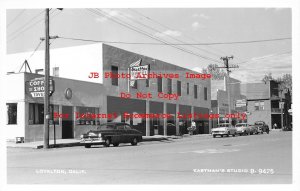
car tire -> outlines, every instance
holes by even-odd
[[[138,141],[139,140],[135,137],[134,137],[131,142],[131,146],[132,144],[133,146],[137,145]]]
[[[119,143],[113,143],[114,148],[115,147],[119,146]]]
[[[91,144],[85,144],[84,147],[87,148],[91,148]]]
[[[105,141],[104,145],[105,147],[109,147],[111,143],[110,137],[109,139],[108,137]]]
[[[231,135],[234,137],[236,136],[236,131],[234,134]]]
[[[219,135],[222,137],[223,137],[223,135]]]
[[[217,137],[215,136],[217,135],[213,135],[213,138]]]

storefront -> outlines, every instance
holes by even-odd
[[[158,135],[177,135],[183,133],[187,133],[187,127],[191,126],[191,121],[195,120],[197,127],[196,133],[210,133],[209,119],[194,119],[193,117],[185,119],[180,119],[177,114],[190,114],[194,112],[203,113],[208,113],[211,106],[210,99],[210,79],[185,79],[185,72],[196,73],[187,69],[167,63],[148,57],[130,52],[114,47],[106,45],[101,45],[102,57],[95,63],[99,63],[96,72],[91,75],[92,71],[95,71],[95,64],[86,64],[90,69],[85,68],[84,71],[90,71],[85,73],[86,81],[82,73],[77,81],[75,71],[72,77],[69,76],[73,68],[78,72],[82,66],[74,64],[67,71],[64,65],[69,63],[60,62],[56,59],[56,71],[61,68],[65,70],[59,70],[59,78],[57,74],[52,76],[55,86],[55,90],[51,97],[50,103],[51,107],[50,126],[49,134],[51,139],[66,139],[79,138],[81,134],[86,132],[91,129],[96,129],[100,124],[112,121],[127,122],[147,136]],[[43,85],[38,83],[38,79],[42,79],[43,75],[33,73],[24,72],[20,73],[11,73],[5,76],[7,81],[13,83],[16,87],[8,92],[6,97],[7,109],[7,123],[8,135],[7,139],[13,139],[16,137],[25,137],[25,142],[43,140],[44,126]],[[129,69],[136,63],[146,69],[151,71],[154,76],[159,72],[166,75],[170,74],[181,76],[177,78],[162,77],[141,79],[135,79],[133,83],[128,78],[113,78],[105,77],[106,71],[115,74],[128,73]],[[168,117],[134,117],[138,114],[153,114],[161,116],[168,115]],[[70,55],[60,53],[59,55],[65,56],[64,60],[73,55],[78,56],[74,53]],[[126,98],[122,97],[122,94],[130,96]],[[95,49],[99,48],[99,46],[92,45]],[[132,117],[126,117],[125,113]],[[36,63],[42,65],[40,61]],[[35,86],[31,82],[35,81]],[[55,58],[55,50],[53,54]]]

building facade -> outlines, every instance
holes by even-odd
[[[226,116],[229,114],[235,114],[235,116],[231,118],[231,121],[233,125],[234,125],[240,122],[247,122],[247,117],[242,118],[242,113],[244,116],[247,109],[246,104],[246,96],[241,93],[241,81],[238,80],[231,77],[228,83],[228,88],[226,82],[227,78],[225,76],[223,79],[219,80],[212,80],[211,84],[212,102],[212,108],[211,112],[219,114],[219,118],[215,119],[213,119],[213,127],[217,127],[217,124],[222,123],[228,123],[230,119]],[[228,99],[231,99],[230,100],[230,108],[231,110],[229,111]],[[228,98],[228,90],[229,88],[230,97]]]
[[[83,133],[108,121],[125,122],[129,123],[145,135],[173,135],[187,133],[187,127],[191,125],[192,120],[196,121],[197,127],[196,133],[210,133],[209,119],[205,117],[195,117],[192,113],[203,114],[208,114],[211,107],[211,85],[210,79],[187,78],[187,74],[199,74],[199,73],[155,59],[103,44],[89,45],[51,50],[51,61],[53,72],[51,76],[55,83],[55,90],[50,100],[51,110],[50,138],[77,138]],[[36,73],[24,72],[12,72],[11,68],[7,68],[6,80],[17,87],[7,91],[6,96],[8,140],[17,137],[25,137],[25,141],[37,141],[43,139],[43,127],[44,119],[43,98],[31,90],[37,88],[33,84],[43,77],[43,52],[39,52],[29,64]],[[153,78],[133,80],[125,76],[133,66],[144,66],[148,68],[148,74],[153,74]],[[141,114],[159,114],[166,117],[151,118],[141,117]],[[17,56],[6,59],[13,63]],[[159,73],[163,76],[154,76]]]
[[[242,85],[242,91],[247,97],[247,109],[249,113],[248,122],[253,125],[257,121],[264,121],[270,128],[278,128],[290,126],[292,120],[292,116],[290,115],[288,111],[291,107],[291,98],[289,90],[280,91],[279,83],[272,80],[265,83],[264,82],[260,83],[250,83]],[[283,124],[281,124],[281,106],[280,102],[284,103],[283,104],[282,112],[283,116]],[[276,124],[276,126],[273,125]]]

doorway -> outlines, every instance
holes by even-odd
[[[73,129],[73,107],[71,106],[62,106],[62,113],[66,115],[67,113],[68,115],[68,117],[62,118],[62,139],[67,139],[74,138]]]

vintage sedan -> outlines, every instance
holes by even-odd
[[[125,123],[113,122],[109,122],[111,123],[106,123],[101,125],[95,130],[91,130],[85,134],[81,135],[81,143],[84,144],[85,148],[89,148],[93,145],[103,145],[107,147],[109,147],[112,143],[113,145],[114,146],[119,146],[120,143],[130,143],[133,145],[137,145],[138,142],[142,141],[142,132],[132,128],[129,124]]]
[[[268,135],[269,133],[269,128],[267,124],[263,121],[256,121],[254,124],[257,128],[259,132],[263,134],[263,132],[267,132]]]
[[[256,126],[254,125],[249,125],[250,131],[250,135],[257,134],[258,134],[259,131],[258,130]]]
[[[213,128],[211,132],[213,136],[214,139],[217,135],[220,135],[222,138],[225,134],[228,138],[229,135],[235,136],[236,134],[236,130],[231,124],[227,123],[221,123],[223,124],[219,124],[217,128]]]
[[[246,123],[239,123],[235,125],[237,132],[237,134],[242,135],[250,135],[250,132],[251,130],[248,124]]]

